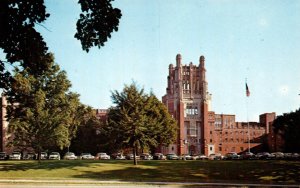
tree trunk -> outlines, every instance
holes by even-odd
[[[38,148],[38,157],[37,155],[38,159],[38,163],[41,163],[41,150],[42,149]]]
[[[137,165],[136,152],[136,147],[134,145],[133,149],[134,161],[134,165]]]

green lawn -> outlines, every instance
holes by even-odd
[[[60,160],[62,161],[42,161],[40,164],[36,161],[0,161],[0,179],[45,179],[49,180],[53,179],[64,180],[70,179],[103,180],[136,181],[183,182],[215,182],[238,183],[254,183],[293,184],[300,185],[300,161],[139,161],[138,166],[134,166],[132,161],[86,161],[82,160],[70,161]]]

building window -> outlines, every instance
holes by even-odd
[[[219,151],[221,152],[222,151],[222,147],[219,147]]]
[[[193,116],[198,115],[198,107],[190,106],[188,105],[185,110],[185,114],[189,116]]]
[[[212,149],[214,148],[210,147],[210,151],[214,150]]]

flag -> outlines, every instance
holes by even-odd
[[[249,97],[250,95],[250,91],[246,82],[246,96]]]

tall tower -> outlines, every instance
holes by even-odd
[[[194,154],[205,153],[205,137],[208,133],[205,132],[205,128],[208,124],[208,113],[211,97],[207,90],[206,72],[205,65],[205,60],[204,55],[200,57],[198,66],[192,64],[192,62],[187,65],[182,65],[182,56],[177,53],[176,60],[176,64],[175,68],[172,63],[169,66],[168,85],[166,90],[166,94],[163,98],[163,102],[167,107],[171,115],[177,120],[178,126],[178,130],[177,141],[162,152],[166,153],[189,154]]]

